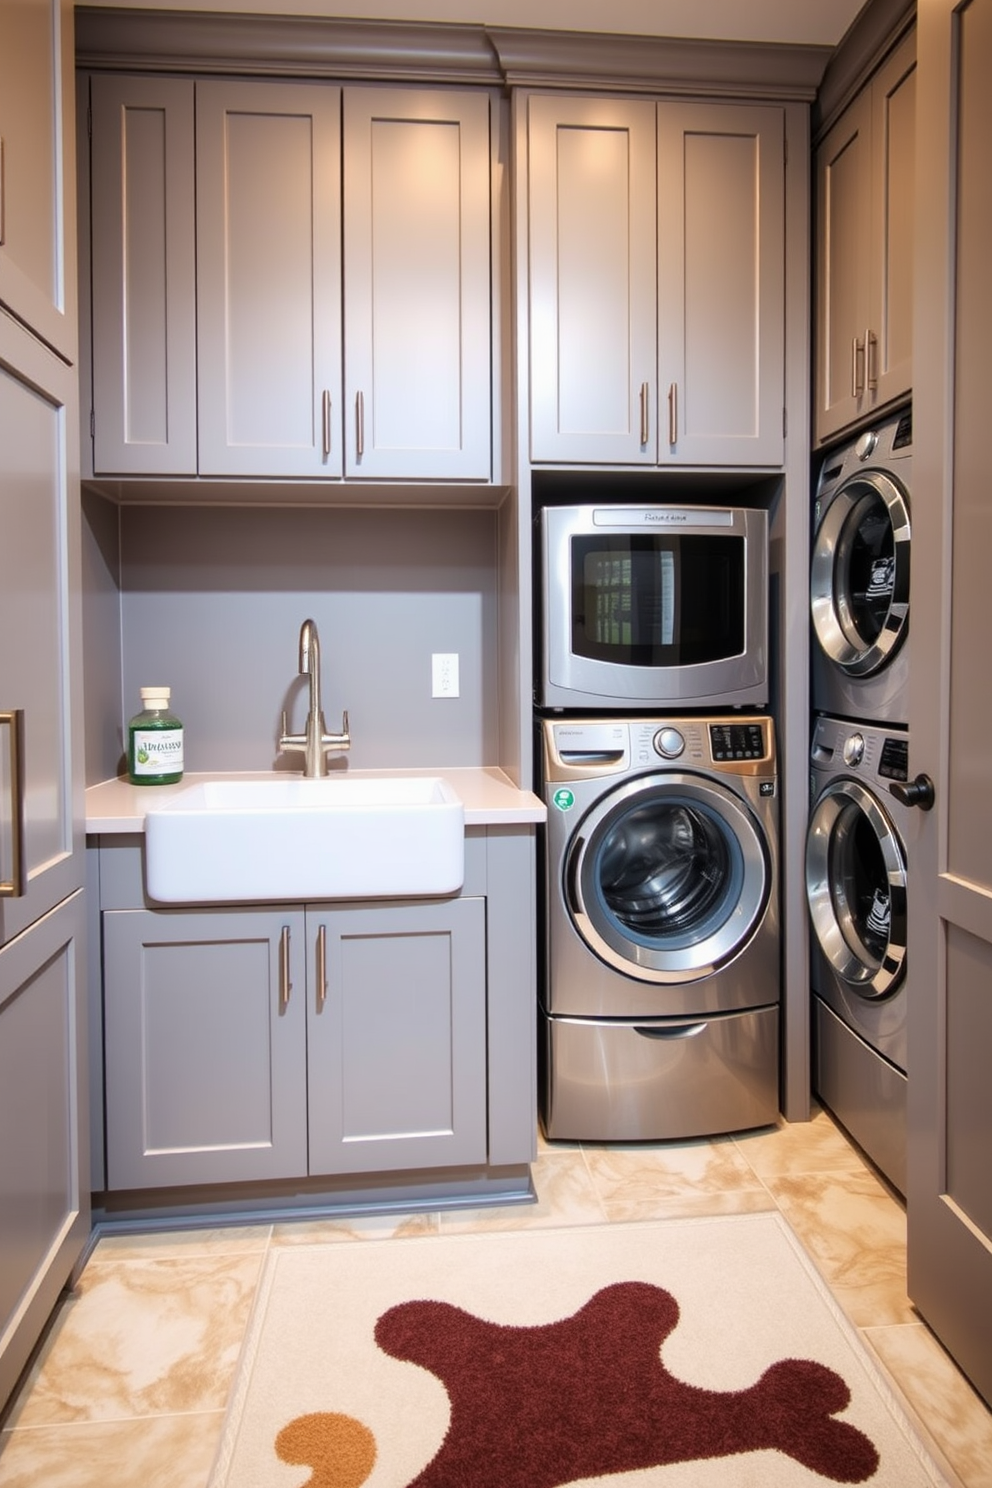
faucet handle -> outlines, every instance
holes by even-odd
[[[301,751],[306,749],[306,736],[289,734],[287,712],[283,708],[281,718],[281,730],[278,745],[279,751]]]

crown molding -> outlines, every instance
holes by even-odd
[[[713,41],[433,23],[361,21],[335,18],[82,7],[76,9],[76,52],[78,65],[95,69],[349,79],[591,89],[658,94],[812,100],[831,55],[827,47]]]
[[[811,131],[814,145],[820,140],[877,69],[885,57],[916,22],[916,0],[872,0],[852,24],[829,61],[811,114]]]

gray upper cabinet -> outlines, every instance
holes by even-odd
[[[91,179],[93,238],[92,267],[92,350],[97,407],[93,425],[95,470],[123,474],[195,475],[197,466],[196,387],[196,305],[194,153],[194,86],[191,80],[160,78],[98,77],[93,78],[90,99],[93,149]]]
[[[63,83],[73,77],[73,6],[66,0],[35,0],[29,4],[0,0],[0,304],[70,363],[77,357],[77,322],[74,267],[75,222],[65,209],[62,185],[74,172],[72,93]]]
[[[491,472],[490,107],[487,93],[433,92],[410,89],[353,88],[344,94],[345,446],[349,477],[489,480]]]
[[[910,392],[912,385],[914,163],[915,157],[915,32],[906,36],[820,142],[816,152],[816,305],[814,386],[816,442],[821,443],[864,416]]]
[[[333,85],[288,82],[92,77],[93,425],[95,474],[302,479],[491,480],[490,105],[488,94],[356,87],[343,91]]]
[[[536,462],[779,465],[783,457],[784,363],[784,114],[780,108],[537,95],[528,104],[529,295],[532,459]]]
[[[199,474],[314,478],[341,474],[340,405],[341,326],[340,215],[340,93],[336,88],[256,81],[197,83],[196,99],[197,296]]]

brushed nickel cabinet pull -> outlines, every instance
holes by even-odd
[[[678,441],[678,395],[677,382],[670,383],[668,394],[668,405],[669,421],[668,439],[669,445],[674,447]]]
[[[331,396],[329,390],[324,389],[322,396],[322,443],[324,459],[330,456],[331,450]]]
[[[649,382],[642,382],[640,389],[640,446],[647,446],[650,432],[649,419]]]
[[[875,392],[878,386],[877,367],[877,338],[870,328],[866,328],[865,335],[865,381],[869,392]]]
[[[279,1009],[281,1014],[288,1008],[292,986],[290,979],[290,926],[283,926],[281,931],[279,953],[280,957],[279,978]]]
[[[316,1011],[319,1015],[323,1011],[326,1000],[327,989],[326,932],[326,926],[322,924],[318,927],[316,942],[316,992],[315,1001]]]
[[[852,341],[851,394],[854,399],[861,397],[864,392],[864,345],[856,335]]]
[[[9,750],[11,846],[10,878],[0,881],[0,898],[23,897],[26,891],[26,868],[24,846],[24,713],[22,708],[0,713],[0,725],[6,725],[9,731]]]
[[[5,243],[5,200],[4,139],[0,134],[0,247]]]
[[[364,451],[364,395],[360,389],[356,395],[356,451],[358,460],[362,458]]]

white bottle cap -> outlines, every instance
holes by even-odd
[[[166,686],[140,687],[140,696],[147,711],[164,711],[168,706],[171,695],[171,688]]]

